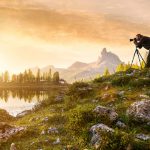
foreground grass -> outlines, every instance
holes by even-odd
[[[150,149],[150,143],[141,141],[140,140],[134,141],[134,135],[137,133],[141,133],[150,134],[150,128],[148,125],[131,121],[125,114],[127,109],[133,102],[138,101],[143,99],[139,95],[149,94],[149,84],[141,81],[145,77],[145,72],[136,73],[132,78],[128,78],[128,77],[124,72],[122,76],[114,75],[103,78],[99,78],[95,80],[90,83],[82,83],[84,82],[75,83],[69,87],[69,91],[66,87],[65,89],[61,87],[54,92],[53,95],[39,105],[29,114],[21,118],[16,119],[9,122],[12,124],[18,126],[23,126],[27,127],[26,131],[15,136],[11,138],[7,141],[0,141],[0,150],[9,150],[11,143],[15,143],[19,150],[39,150],[37,149],[48,150],[73,149],[81,150],[86,148],[90,150],[94,149],[90,144],[90,138],[89,130],[91,126],[101,122],[115,129],[115,134],[112,138],[107,135],[104,135],[103,145],[110,145],[109,150],[116,150],[116,147],[121,150],[122,149],[121,144],[122,144],[126,150],[128,148],[124,146],[132,145],[132,149],[139,150],[146,150]],[[114,123],[110,123],[108,119],[97,118],[93,113],[93,109],[99,105],[104,105],[102,106],[112,107],[116,110],[119,115],[119,117],[128,127],[124,129],[118,129]],[[47,131],[50,127],[54,127],[58,129],[58,133],[54,133],[48,134]],[[62,101],[55,101],[55,97],[61,93],[65,93]],[[123,96],[118,95],[119,91],[125,91]],[[59,137],[61,143],[55,144],[54,143]],[[109,147],[103,146],[102,150],[108,149]],[[44,134],[40,134],[44,131],[47,132]],[[137,81],[136,79],[139,79],[139,84]],[[84,90],[84,88],[88,88],[88,90]],[[140,88],[137,87],[140,85]],[[147,70],[146,74],[148,74]],[[136,87],[134,84],[136,83]]]

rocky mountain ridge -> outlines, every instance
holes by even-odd
[[[111,73],[115,72],[116,67],[120,64],[122,63],[122,62],[119,57],[115,54],[111,52],[108,52],[106,48],[104,48],[101,52],[101,54],[96,61],[89,63],[80,62],[78,61],[74,63],[69,67],[67,69],[61,68],[55,68],[54,66],[50,65],[43,68],[41,68],[41,72],[48,72],[50,68],[52,71],[53,72],[58,71],[60,74],[61,78],[63,78],[68,82],[72,82],[78,80],[88,80],[92,78],[94,78],[98,75],[103,73],[106,68],[108,68],[110,72]],[[34,72],[36,72],[38,68],[38,67],[30,69]]]

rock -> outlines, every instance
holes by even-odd
[[[150,136],[149,135],[141,134],[137,134],[136,137],[137,138],[141,140],[146,141],[150,140]]]
[[[126,128],[126,127],[125,123],[121,122],[122,121],[117,121],[116,126],[120,128]]]
[[[41,118],[37,117],[33,117],[35,118],[31,118],[29,121],[29,122],[33,122],[39,120]]]
[[[110,98],[110,94],[105,93],[102,97],[102,99],[106,99]]]
[[[140,95],[140,98],[149,99],[150,97],[147,95]]]
[[[18,133],[23,131],[27,128],[23,127],[17,127],[9,126],[9,128],[5,128],[5,131],[0,133],[0,141],[2,139],[6,139],[6,140],[13,136],[14,135],[18,134]]]
[[[35,142],[33,142],[30,144],[31,146],[35,144]]]
[[[55,142],[53,142],[53,145],[56,145],[61,143],[60,140],[60,138],[57,138]]]
[[[110,86],[108,85],[103,89],[106,91],[110,89]]]
[[[42,130],[41,135],[45,135],[46,133],[46,131],[44,130]]]
[[[26,110],[18,114],[17,115],[16,117],[20,118],[30,113],[32,111],[30,110]]]
[[[56,95],[55,101],[58,102],[62,102],[64,97],[65,96],[59,95],[57,97]]]
[[[100,130],[108,132],[114,132],[114,130],[106,125],[101,123],[96,125],[95,125],[90,128],[90,131],[93,135],[98,133],[98,130]]]
[[[17,150],[15,143],[12,143],[10,147],[10,150]]]
[[[74,148],[73,147],[72,145],[67,145],[66,148],[66,150],[70,150]]]
[[[118,114],[112,109],[105,107],[101,106],[97,106],[94,110],[95,113],[98,114],[99,117],[107,117],[111,122],[112,120],[112,122],[117,120],[118,118]]]
[[[92,126],[90,130],[91,135],[92,133],[91,143],[94,147],[95,145],[95,148],[98,148],[100,144],[101,140],[101,136],[99,131],[106,132],[114,133],[113,132],[115,131],[113,129],[108,127],[107,125],[103,124],[99,124]]]
[[[98,100],[94,99],[93,98],[92,103],[98,103]]]
[[[49,121],[49,117],[45,117],[45,119],[44,117],[42,121],[44,122],[48,122]]]
[[[130,73],[126,74],[126,75],[131,77],[134,76],[134,72]]]
[[[53,127],[54,128],[50,127],[47,132],[49,134],[58,134],[59,132],[57,128]]]
[[[150,122],[150,100],[142,100],[144,101],[139,101],[134,103],[129,107],[127,111],[127,115],[133,119],[133,120],[143,122]]]
[[[98,146],[100,143],[100,135],[99,134],[95,134],[94,136],[93,134],[91,141],[91,145],[94,145],[95,147],[99,147]]]
[[[147,125],[150,126],[150,122],[148,122]]]
[[[119,96],[123,97],[125,93],[125,91],[120,91],[116,94]]]

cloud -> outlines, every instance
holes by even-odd
[[[70,13],[62,12],[58,12],[54,10],[24,9],[12,9],[4,8],[0,10],[1,23],[3,22],[0,26],[2,32],[8,32],[14,34],[20,34],[24,36],[29,36],[33,38],[39,38],[47,41],[61,43],[70,41],[75,40],[85,40],[91,42],[95,42],[121,44],[126,44],[128,39],[132,36],[137,33],[150,33],[149,26],[142,26],[134,23],[123,21],[119,18],[116,18],[110,15],[106,15],[100,14],[98,15]]]
[[[33,8],[19,8],[1,7],[0,12],[0,51],[3,55],[1,57],[5,55],[6,61],[2,61],[10,68],[17,69],[38,65],[43,66],[49,64],[54,64],[67,66],[76,60],[84,61],[88,61],[95,60],[92,58],[96,58],[97,51],[92,50],[98,50],[103,45],[107,47],[112,46],[116,48],[117,46],[120,48],[113,50],[120,55],[124,53],[123,57],[128,55],[130,51],[123,52],[122,53],[120,49],[124,46],[129,46],[129,38],[132,38],[136,33],[150,34],[150,30],[148,25],[143,26],[141,24],[130,21],[125,20],[119,17],[113,15],[100,13],[96,14],[67,11],[61,11],[49,9]]]

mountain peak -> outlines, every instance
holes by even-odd
[[[106,62],[108,63],[109,62],[113,64],[118,64],[122,63],[118,56],[115,54],[111,52],[108,52],[106,48],[103,48],[101,52],[101,57],[99,56],[97,63],[99,65]]]
[[[102,52],[101,53],[102,56],[107,54],[108,53],[106,48],[103,48]]]
[[[79,61],[77,61],[71,65],[68,69],[72,69],[70,70],[75,69],[79,69],[87,66],[89,64],[85,63]]]

